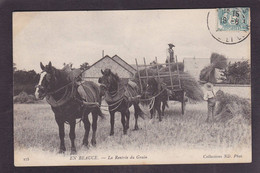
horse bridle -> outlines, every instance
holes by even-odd
[[[65,85],[54,91],[50,92],[45,92],[44,94],[45,96],[54,94],[60,91],[66,87],[72,84],[73,83],[75,82],[73,81]],[[43,86],[39,84],[40,85],[36,85],[35,88],[38,88],[40,90],[44,90],[45,88]],[[47,71],[43,71],[39,74],[43,74],[41,73],[45,72]],[[56,79],[56,78],[54,75],[55,79]]]

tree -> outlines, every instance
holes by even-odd
[[[40,75],[38,74],[33,70],[28,71],[20,70],[16,70],[18,71],[14,71],[13,79],[14,83],[14,95],[16,95],[23,91],[27,93],[28,94],[33,94],[35,91],[35,86],[39,81]]]
[[[223,83],[236,84],[250,84],[251,79],[250,81],[251,76],[250,74],[251,70],[250,65],[248,61],[240,61],[242,62],[229,63],[227,67],[223,72],[221,79],[223,80]]]
[[[89,67],[89,63],[86,62],[82,64],[81,63],[80,68],[81,70],[85,70],[89,69],[90,65]]]

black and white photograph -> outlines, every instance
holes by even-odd
[[[251,44],[250,39],[251,23],[249,7],[234,7],[230,8],[138,10],[74,11],[18,11],[12,13],[13,69],[13,118],[14,166],[78,166],[111,165],[198,164],[221,163],[252,163],[251,84]]]

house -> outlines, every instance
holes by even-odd
[[[136,72],[136,71],[132,66],[127,63],[117,55],[113,56],[112,58],[109,56],[107,55],[105,56],[90,66],[90,68],[83,73],[83,80],[93,81],[97,83],[99,78],[102,76],[101,70],[105,70],[107,68],[111,69],[111,70],[113,73],[117,73],[120,78],[132,78]]]
[[[205,67],[209,65],[210,65],[210,58],[198,58],[192,57],[194,58],[183,58],[184,67],[184,71],[189,73],[191,75],[197,80],[199,80],[201,70]],[[222,73],[220,69],[215,69],[215,77],[217,81],[217,82],[221,82],[220,78]],[[247,59],[242,59],[228,58],[227,61],[227,63],[232,63],[240,61],[244,61]]]
[[[184,72],[187,72],[197,80],[199,80],[200,73],[203,68],[209,65],[210,65],[210,58],[197,58],[193,57],[195,58],[183,58],[184,68]]]

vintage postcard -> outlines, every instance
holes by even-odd
[[[252,159],[251,96],[250,8],[244,7],[231,8],[197,9],[147,10],[88,11],[53,11],[13,12],[13,34],[14,116],[14,166],[25,166],[128,165],[171,164],[250,163]]]

